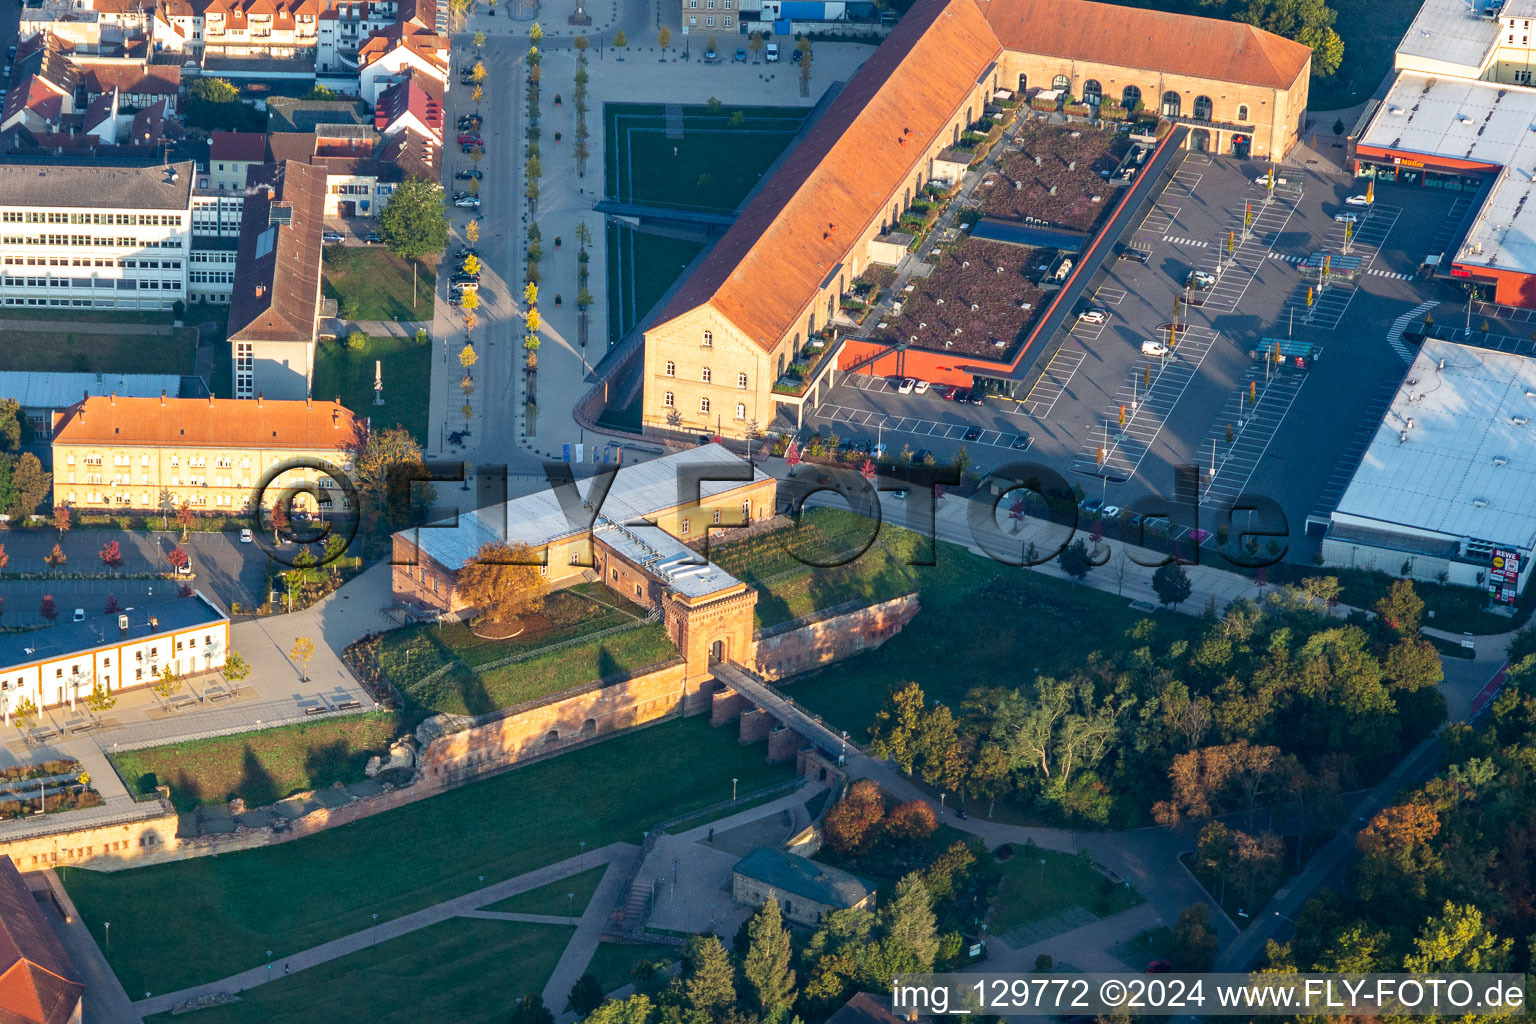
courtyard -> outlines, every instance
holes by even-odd
[[[434,349],[430,341],[419,341],[413,336],[366,335],[366,344],[360,349],[351,348],[347,338],[322,339],[317,346],[312,392],[317,397],[330,401],[339,396],[341,404],[359,416],[371,419],[377,429],[403,425],[418,441],[428,441],[428,398]],[[374,392],[376,365],[384,391]],[[375,404],[376,394],[383,397],[383,405]]]

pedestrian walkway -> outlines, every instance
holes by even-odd
[[[1028,926],[993,938],[987,963],[988,970],[1000,973],[1033,973],[1036,958],[1041,955],[1050,956],[1057,966],[1069,965],[1079,971],[1093,973],[1122,972],[1142,965],[1128,963],[1112,954],[1111,949],[1165,925],[1163,916],[1149,904],[1141,904],[1106,918],[1098,919],[1079,907],[1074,919],[1089,918],[1068,930],[1042,936],[1024,943],[1010,941],[1016,933],[1027,933]]]
[[[143,1017],[170,1011],[185,1003],[211,995],[235,994],[348,955],[456,917],[471,915],[480,908],[607,863],[608,867],[545,991],[546,1006],[550,1004],[553,987],[563,983],[559,1006],[590,960],[617,895],[615,880],[623,877],[639,852],[632,844],[616,843],[535,870],[299,952],[276,961],[212,982],[133,1002],[133,1010]],[[577,972],[566,981],[570,961],[581,959]],[[516,919],[544,916],[507,914],[495,916]],[[539,923],[570,923],[567,917]]]

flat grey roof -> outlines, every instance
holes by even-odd
[[[606,516],[601,516],[599,525],[594,527],[593,536],[628,559],[664,581],[669,587],[687,596],[697,598],[720,592],[739,582],[735,577],[660,528],[653,526],[623,526]]]
[[[1433,339],[1425,341],[1333,514],[1336,522],[1391,530],[1404,529],[1453,538],[1471,538],[1528,550],[1536,543],[1536,359]]]
[[[186,211],[195,179],[195,166],[190,160],[178,163],[145,167],[0,163],[0,206]]]
[[[1489,0],[1425,0],[1397,49],[1393,66],[1401,70],[1417,70],[1444,74],[1461,73],[1475,78],[1479,75],[1498,38],[1500,27],[1499,20],[1481,17]]]
[[[168,599],[157,603],[136,606],[133,610],[111,615],[96,613],[89,607],[87,620],[78,623],[62,621],[71,616],[72,604],[67,598],[57,602],[61,621],[55,626],[21,632],[0,634],[0,672],[38,662],[70,657],[100,648],[226,620],[227,616],[200,592],[194,591],[193,597]],[[130,624],[126,632],[119,630],[118,614],[127,614]],[[158,625],[151,625],[151,617]]]
[[[158,397],[163,392],[172,397],[179,396],[183,379],[178,375],[144,374],[101,374],[80,372],[64,373],[13,371],[0,371],[0,398],[15,398],[22,408],[62,409],[81,401],[87,392],[94,396],[114,394],[124,397],[145,398]]]
[[[719,445],[711,444],[649,461],[625,466],[617,471],[599,512],[620,525],[650,516],[699,498],[707,498],[753,481],[767,480],[767,474]],[[424,527],[404,533],[405,538],[446,568],[457,569],[476,554],[484,544],[492,541],[521,542],[535,548],[585,531],[593,512],[580,506],[573,513],[577,520],[574,527],[565,515],[553,490],[546,486],[537,492],[460,516],[454,527]],[[696,473],[713,471],[723,479],[701,482],[694,492],[686,472]],[[576,480],[576,490],[584,503],[591,493],[593,477]]]

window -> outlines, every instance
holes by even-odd
[[[688,518],[684,518],[681,522],[681,534],[687,536],[690,532],[690,521]]]
[[[1102,87],[1100,81],[1093,79],[1089,79],[1083,83],[1082,94],[1083,103],[1093,106],[1098,106],[1102,99]]]
[[[712,378],[712,373],[711,368],[706,366],[701,369],[701,381],[707,383],[711,382]]]
[[[712,347],[713,341],[712,332],[707,330],[702,333],[702,343],[703,347]]]
[[[737,387],[740,389],[746,389],[748,385],[748,377],[746,373],[738,373],[737,380]]]
[[[611,577],[613,581],[618,581],[619,577],[619,572],[617,568],[613,568],[615,569],[611,569]]]
[[[569,560],[569,564],[574,566],[580,564],[580,558],[579,551],[573,551],[570,553]]]
[[[676,372],[675,362],[668,360],[665,364],[665,368],[664,372],[667,377],[675,377],[675,370]]]
[[[1236,116],[1237,122],[1246,122],[1249,117],[1249,109],[1247,105],[1241,105],[1237,109]]]
[[[699,412],[705,414],[709,413],[711,406],[710,399],[706,397],[707,398],[701,398],[700,403]]]
[[[749,498],[742,503],[742,514],[744,521],[749,521],[751,517],[751,502]]]
[[[706,27],[713,27],[715,22],[715,17],[712,15],[708,15],[706,18]]]
[[[1071,87],[1071,81],[1069,77],[1065,75],[1059,74],[1053,78],[1052,85],[1053,90],[1069,91]]]
[[[712,520],[713,524],[720,524],[721,520],[721,513],[719,509],[714,509],[712,515]]]
[[[1213,102],[1210,97],[1202,95],[1195,98],[1193,108],[1193,115],[1196,119],[1203,120],[1211,120],[1213,112]]]
[[[735,413],[735,419],[742,420],[746,418],[746,406],[742,403],[737,403]]]
[[[675,397],[673,392],[668,391],[664,393],[663,402],[664,406],[670,408],[675,406]]]
[[[728,28],[732,27],[733,21],[733,15],[725,15],[723,19],[724,27]],[[730,0],[726,0],[727,7],[729,7]]]

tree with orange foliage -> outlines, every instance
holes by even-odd
[[[885,830],[887,834],[899,839],[919,843],[927,840],[936,831],[938,824],[937,818],[931,806],[923,800],[911,800],[900,804],[893,808],[885,820]]]
[[[872,781],[865,779],[854,783],[845,797],[828,809],[824,822],[824,832],[828,845],[837,852],[853,852],[864,848],[878,836],[880,825],[885,816],[884,797],[878,786]]]

